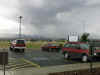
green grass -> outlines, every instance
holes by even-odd
[[[27,42],[26,44],[27,48],[33,48],[38,49],[42,46],[44,42],[38,41],[34,42]]]

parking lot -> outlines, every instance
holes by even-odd
[[[44,52],[40,50],[33,50],[29,51],[31,50],[28,51],[27,49],[25,53],[18,53],[12,52],[9,50],[8,49],[9,57],[9,62],[8,66],[10,67],[7,67],[12,69],[12,68],[16,69],[23,68],[27,67],[25,68],[30,67],[37,67],[37,68],[50,66],[63,65],[67,64],[80,63],[80,61],[76,60],[71,61],[73,60],[65,60],[61,52],[57,53],[58,52]]]
[[[77,63],[75,64],[82,63],[79,59],[75,59],[65,60],[61,52],[46,52],[39,50],[26,50],[25,53],[16,53],[9,50],[8,49],[9,57],[9,63],[6,67],[6,69],[14,70],[18,69],[31,67],[34,68],[48,67],[51,66],[64,65],[73,64]],[[95,60],[97,61],[93,61],[95,62],[99,62],[100,60]],[[1,65],[0,69],[3,69]]]

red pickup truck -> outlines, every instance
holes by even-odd
[[[63,54],[65,59],[68,59],[72,57],[73,58],[81,58],[81,61],[86,62],[89,60],[90,60],[90,45],[88,43],[80,42],[70,42],[66,44],[65,44],[63,48],[62,49]],[[92,50],[93,54],[92,57],[100,57],[100,47],[95,47],[93,51]]]

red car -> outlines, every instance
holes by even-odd
[[[62,47],[61,43],[59,46],[56,44],[45,44],[45,45],[41,47],[42,51],[54,52],[53,51],[59,52]]]
[[[94,57],[100,57],[100,47],[95,47],[94,50]]]
[[[10,49],[11,51],[20,52],[24,52],[25,48],[26,48],[25,41],[24,39],[19,39],[12,41],[10,44]]]
[[[62,47],[62,51],[65,59],[66,58],[67,59],[71,57],[77,58],[81,58],[82,61],[85,62],[89,59],[89,45],[87,43],[77,42],[70,42],[66,44],[65,44],[63,48]]]

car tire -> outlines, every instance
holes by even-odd
[[[52,52],[56,52],[56,48],[52,48],[51,52],[52,50]]]
[[[17,53],[17,49],[13,49],[15,53],[16,51]]]
[[[87,62],[88,60],[88,56],[87,55],[83,55],[82,58],[82,62]]]
[[[57,52],[60,52],[61,50],[61,48],[57,48]]]
[[[41,51],[45,51],[45,49],[43,48],[41,48]]]
[[[69,55],[67,51],[65,54],[64,52],[64,59],[69,59]]]
[[[10,47],[10,49],[9,47],[10,51],[14,50]]]
[[[22,53],[26,52],[25,51],[25,49],[22,49]]]
[[[59,52],[59,49],[57,48],[56,47],[55,52]]]

